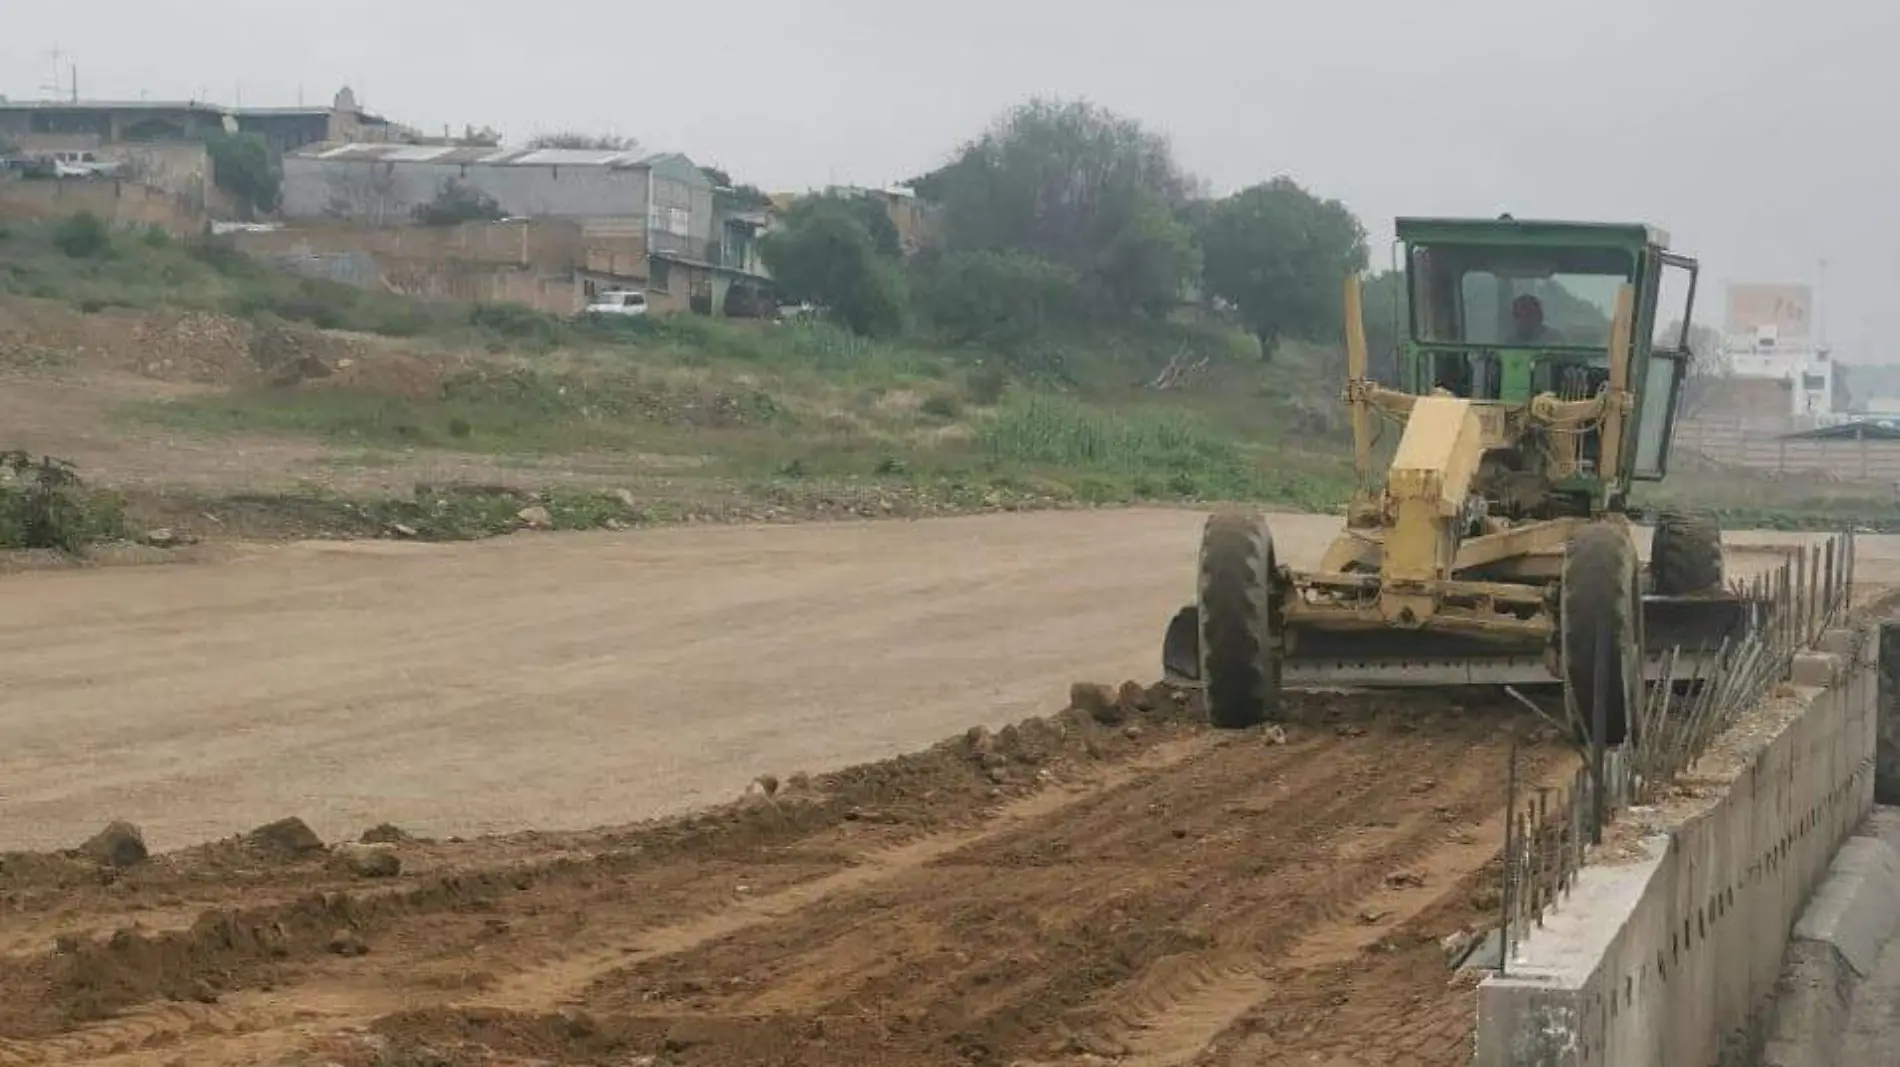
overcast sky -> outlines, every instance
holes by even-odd
[[[1827,260],[1819,314],[1840,355],[1859,361],[1900,361],[1900,306],[1900,140],[1892,117],[1900,103],[1900,4],[1885,0],[1372,0],[1294,3],[1265,0],[970,0],[922,5],[899,0],[678,0],[554,6],[479,0],[0,0],[0,94],[33,98],[53,81],[52,48],[71,53],[82,97],[236,99],[255,105],[326,101],[346,83],[369,109],[420,127],[495,125],[512,139],[567,127],[632,136],[776,191],[834,182],[885,184],[927,169],[1007,106],[1034,94],[1090,98],[1170,134],[1182,163],[1223,192],[1282,173],[1349,204],[1375,235],[1375,262],[1384,263],[1394,214],[1467,214],[1641,219],[1661,226],[1707,270],[1698,320],[1719,322],[1723,280],[1817,283]]]

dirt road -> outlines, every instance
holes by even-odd
[[[757,774],[817,771],[906,751],[973,724],[999,725],[1056,707],[1076,677],[1153,679],[1164,622],[1189,596],[1201,514],[1184,509],[998,515],[924,522],[666,530],[509,538],[474,544],[333,543],[260,549],[235,563],[8,575],[0,644],[9,682],[0,692],[0,849],[69,846],[114,817],[139,822],[157,849],[193,844],[294,812],[331,837],[388,819],[433,835],[598,826],[728,799]],[[1338,522],[1327,516],[1275,516],[1274,531],[1284,559],[1313,564]],[[1867,538],[1870,567],[1887,539]]]
[[[330,544],[264,549],[230,564],[19,574],[4,580],[12,610],[0,624],[8,684],[0,693],[0,849],[69,846],[114,817],[137,821],[159,849],[199,842],[294,812],[326,836],[353,832],[386,819],[436,835],[596,826],[731,798],[756,774],[826,769],[903,752],[975,723],[998,725],[1057,707],[1076,677],[1154,678],[1165,620],[1190,594],[1200,515],[1188,510],[990,516],[929,522],[754,528],[702,528],[511,538],[467,545]],[[1309,531],[1314,552],[1334,523],[1306,516],[1280,534],[1289,542]]]
[[[0,1065],[475,1064],[748,1065],[1099,1063],[1220,1066],[1261,1063],[1454,1065],[1465,1058],[1475,997],[1450,971],[1440,942],[1495,910],[1504,739],[1524,718],[1442,694],[1391,704],[1321,695],[1293,698],[1302,726],[1215,736],[1180,698],[1159,688],[1097,714],[1078,712],[955,737],[928,751],[811,780],[791,779],[720,810],[651,826],[446,843],[396,839],[401,871],[373,880],[356,858],[282,831],[184,850],[117,873],[52,855],[5,857],[0,872]],[[1521,763],[1528,782],[1555,781],[1569,758],[1546,738]]]

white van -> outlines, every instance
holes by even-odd
[[[647,296],[644,292],[635,290],[610,290],[596,294],[584,310],[586,314],[636,316],[648,314]]]

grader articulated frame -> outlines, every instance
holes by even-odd
[[[1412,313],[1393,389],[1370,375],[1358,278],[1346,280],[1347,402],[1361,490],[1349,505],[1344,527],[1313,572],[1286,566],[1260,516],[1235,510],[1214,514],[1203,531],[1196,598],[1169,625],[1162,658],[1169,677],[1204,687],[1210,716],[1218,727],[1243,727],[1276,717],[1283,686],[1561,685],[1579,729],[1601,700],[1609,742],[1621,740],[1665,652],[1710,655],[1751,626],[1751,606],[1724,590],[1719,530],[1706,514],[1666,511],[1657,517],[1648,569],[1639,566],[1628,496],[1632,483],[1663,478],[1679,392],[1691,357],[1686,346],[1697,266],[1668,251],[1662,233],[1643,225],[1524,222],[1499,220],[1400,219]],[[1382,426],[1404,428],[1382,471],[1374,462]],[[1563,306],[1568,337],[1542,323],[1543,301]],[[1665,275],[1686,292],[1668,308]]]

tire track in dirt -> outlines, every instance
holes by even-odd
[[[142,892],[170,897],[179,879],[153,871],[144,887],[128,878],[123,900],[75,886],[71,895],[107,906],[101,914],[73,916],[50,904],[30,915],[0,917],[0,935],[17,944],[58,942],[51,953],[21,956],[0,978],[0,1065],[56,1064],[138,1055],[144,1047],[193,1048],[193,1062],[218,1062],[233,1035],[248,1048],[291,1042],[314,1027],[362,1026],[401,1006],[481,1002],[540,1006],[563,999],[602,969],[626,961],[625,950],[599,951],[602,937],[673,951],[797,910],[844,888],[865,885],[1046,815],[1129,776],[1188,758],[1210,741],[1163,692],[1124,712],[1145,726],[1107,727],[1080,713],[962,737],[922,753],[847,770],[711,812],[626,830],[554,837],[540,859],[520,841],[476,842],[459,850],[512,855],[525,861],[489,868],[445,862],[447,873],[402,884],[269,901],[299,876],[322,882],[320,864],[236,877],[268,902],[252,908],[208,909],[192,923],[159,930],[125,927],[103,940],[74,936],[72,929],[104,929],[146,913]],[[339,932],[375,948],[367,959],[330,955],[328,942]],[[438,845],[438,862],[459,848]]]
[[[1174,1067],[1194,1062],[1224,1032],[1287,986],[1288,974],[1349,963],[1372,951],[1387,951],[1408,936],[1419,917],[1439,907],[1447,893],[1470,895],[1465,881],[1496,858],[1504,826],[1495,780],[1482,763],[1466,762],[1449,790],[1431,790],[1433,798],[1447,803],[1407,811],[1387,835],[1388,843],[1369,851],[1359,867],[1336,872],[1318,888],[1297,894],[1320,902],[1306,911],[1318,919],[1304,930],[1290,923],[1277,930],[1263,924],[1250,946],[1193,964],[1186,976],[1164,972],[1158,976],[1165,994],[1140,1004],[1141,1013],[1117,1016],[1122,1028],[1116,1035],[1128,1052],[1122,1062],[1130,1067]],[[1568,776],[1571,763],[1562,752],[1535,753],[1523,769],[1533,784]]]
[[[1438,697],[1300,697],[1301,726],[1216,735],[1166,693],[1131,691],[1101,718],[1076,711],[781,788],[693,817],[580,834],[397,846],[424,868],[383,884],[341,882],[322,864],[226,872],[218,865],[130,875],[124,890],[43,886],[30,913],[0,913],[0,937],[23,945],[62,928],[105,929],[143,914],[162,915],[173,928],[71,938],[0,973],[0,1067],[274,1063],[299,1053],[353,1067],[414,1057],[468,1067],[522,1058],[604,1065],[659,1055],[672,1067],[886,1063],[957,1067],[1101,1056],[1142,1065],[1238,1067],[1242,1049],[1274,1063],[1285,1049],[1452,1047],[1470,1024],[1447,994],[1438,924],[1471,921],[1465,886],[1496,851],[1497,772],[1517,721],[1498,707]],[[178,928],[181,906],[147,907],[176,895],[225,903]],[[1563,757],[1554,747],[1527,755],[1527,775]],[[322,892],[283,899],[300,878],[315,878]],[[1348,1024],[1370,1029],[1358,1047],[1341,1044]]]
[[[616,942],[611,948],[572,956],[559,956],[531,967],[470,1002],[471,1007],[507,1011],[538,1010],[581,1001],[588,987],[612,972],[648,960],[692,950],[712,940],[729,937],[761,924],[785,920],[837,896],[866,891],[1031,822],[1051,818],[1133,777],[1179,764],[1206,748],[1205,737],[1162,745],[1123,768],[1117,768],[1081,786],[1050,789],[1002,808],[983,829],[927,837],[860,856],[853,866],[766,896],[740,895],[694,919],[658,927],[636,923],[588,927],[590,939]]]
[[[1359,924],[1345,913],[1397,869],[1448,850],[1453,828],[1478,826],[1502,800],[1490,783],[1506,744],[1491,721],[1428,735],[1377,733],[1369,738],[1297,737],[1285,747],[1232,741],[1165,773],[1142,776],[1007,835],[944,857],[934,864],[689,951],[636,962],[602,977],[585,1002],[586,1008],[706,1053],[682,1062],[739,1063],[747,1051],[787,1063],[851,1062],[875,1048],[909,1063],[1003,1062],[1013,1058],[1091,1053],[1120,1057],[1137,1051],[1129,1035],[1149,1035],[1163,1062],[1184,1062],[1253,1003],[1223,1001],[1222,977],[1259,967],[1315,927]],[[1485,858],[1484,851],[1451,847],[1438,885]],[[1178,1014],[1197,1020],[1185,1032],[1162,1032]],[[1395,811],[1380,827],[1362,825],[1370,814]],[[1256,812],[1236,828],[1235,812]]]

